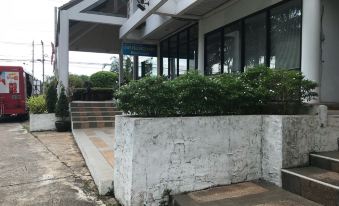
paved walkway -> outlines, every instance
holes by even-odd
[[[19,123],[0,123],[0,206],[31,206],[53,206],[58,205],[71,206],[75,206],[79,205],[84,206],[105,205],[103,202],[115,203],[112,199],[103,201],[99,199],[92,179],[83,159],[70,133],[45,132],[30,134]]]
[[[103,195],[109,192],[113,188],[114,160],[114,128],[92,128],[90,129],[74,129],[73,134],[78,145],[89,169],[92,176],[99,190],[99,194]]]
[[[313,202],[296,195],[283,190],[282,189],[267,183],[258,181],[254,181],[252,182],[248,182],[242,183],[221,187],[214,188],[207,190],[199,191],[181,195],[174,196],[175,205],[178,206],[321,206],[318,204]]]

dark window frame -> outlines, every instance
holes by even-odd
[[[245,51],[245,42],[244,44],[245,36],[244,28],[245,26],[245,20],[247,19],[263,13],[266,14],[265,20],[266,26],[266,50],[265,65],[270,68],[271,50],[271,14],[271,10],[280,6],[288,3],[292,1],[299,1],[301,6],[301,20],[303,16],[303,0],[285,0],[283,1],[273,5],[241,18],[228,24],[209,32],[204,35],[204,74],[209,76],[209,72],[207,66],[207,44],[206,46],[208,36],[216,33],[221,32],[221,48],[222,46],[221,53],[221,73],[224,73],[224,66],[223,62],[224,58],[224,32],[225,28],[230,27],[235,24],[240,23],[241,25],[240,33],[241,37],[240,36],[241,42],[241,48],[240,64],[241,66],[240,71],[242,72],[244,71],[245,63],[244,55]],[[300,56],[299,68],[290,68],[296,70],[301,71],[301,64],[302,50],[300,49]],[[302,29],[300,35],[300,48],[302,47]],[[301,21],[301,29],[302,27],[302,19]]]
[[[187,42],[187,57],[186,59],[187,71],[189,71],[189,55],[191,39],[190,38],[190,29],[196,26],[198,27],[199,26],[198,23],[195,23],[171,35],[160,41],[160,48],[162,44],[162,43],[167,41],[168,43],[168,68],[168,76],[170,79],[172,75],[171,72],[172,68],[170,68],[170,63],[171,55],[169,54],[170,52],[170,44],[169,42],[171,38],[176,37],[177,41],[176,62],[175,61],[176,67],[176,75],[174,76],[179,76],[179,47],[180,41],[179,37],[180,33],[185,32],[186,32],[187,38],[186,36]],[[163,76],[163,55],[160,49],[160,76]],[[195,65],[195,70],[199,69],[198,68],[198,66],[196,63]],[[197,42],[198,45],[198,38],[194,40]]]

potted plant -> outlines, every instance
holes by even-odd
[[[70,131],[71,127],[71,123],[68,117],[69,117],[69,103],[65,93],[65,90],[62,86],[61,90],[56,106],[55,112],[56,117],[57,117],[60,119],[55,122],[56,129],[59,133],[60,132]]]

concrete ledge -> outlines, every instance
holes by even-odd
[[[91,174],[98,189],[100,195],[105,195],[113,189],[113,172],[114,174],[113,168],[109,165],[96,146],[92,142],[86,134],[81,130],[73,130],[73,135],[78,145],[85,160],[87,166]]]
[[[162,193],[166,190],[171,190],[173,194],[199,190],[211,187],[253,180],[261,178],[281,187],[281,169],[306,165],[309,161],[309,152],[333,151],[338,149],[336,128],[322,127],[319,117],[314,115],[285,116],[277,115],[254,115],[238,116],[188,117],[154,118],[138,118],[126,116],[116,116],[115,133],[115,147],[114,188],[115,196],[124,206],[157,205],[161,200]]]
[[[32,132],[41,131],[45,131],[54,130],[56,129],[55,124],[55,123],[57,120],[56,116],[55,118],[55,113],[48,113],[44,114],[30,114],[29,119],[29,124],[31,133]]]

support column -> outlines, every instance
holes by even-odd
[[[64,87],[66,91],[68,90],[69,78],[69,20],[66,11],[60,11],[60,26],[58,56],[59,56],[58,61],[58,81],[59,79],[58,88],[58,94],[61,90],[61,86],[65,86]]]
[[[123,79],[124,75],[123,66],[124,66],[123,63],[123,55],[122,50],[119,55],[119,87],[123,85],[124,81],[124,77]]]
[[[161,76],[161,55],[160,42],[158,42],[157,47],[157,76]]]
[[[302,58],[301,69],[306,78],[316,82],[321,86],[320,78],[321,66],[321,6],[321,0],[303,0],[303,9],[302,32]],[[318,88],[316,92],[318,92],[320,98],[320,89]],[[316,102],[320,102],[317,99]]]
[[[138,76],[139,70],[138,72],[139,68],[138,66],[139,64],[139,57],[137,56],[133,56],[133,80],[138,80],[138,78],[139,74]]]

